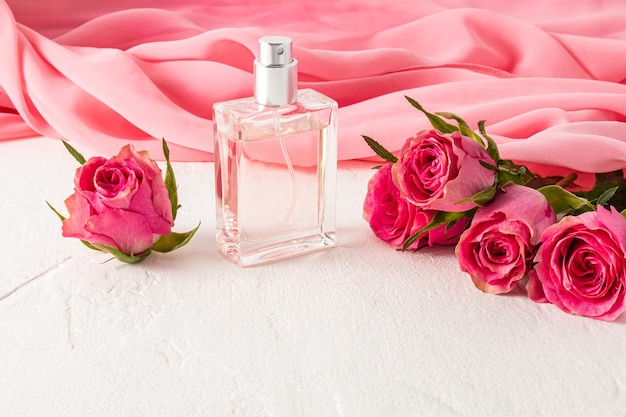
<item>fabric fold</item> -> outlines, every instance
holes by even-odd
[[[241,0],[234,2],[187,0],[176,2],[131,0],[122,6],[98,0],[90,4],[53,0],[40,8],[15,0],[0,0],[0,48],[5,62],[0,68],[0,140],[18,139],[37,134],[64,139],[103,154],[112,154],[126,142],[150,151],[155,158],[160,154],[160,138],[167,138],[174,160],[211,161],[213,148],[211,108],[215,102],[253,95],[252,63],[260,36],[279,33],[294,38],[294,54],[299,60],[299,87],[313,88],[336,99],[339,104],[339,156],[341,160],[373,158],[373,153],[360,138],[363,133],[374,138],[393,151],[398,151],[405,140],[427,126],[427,121],[402,97],[407,94],[432,111],[449,111],[460,115],[473,125],[484,118],[488,131],[501,146],[502,156],[520,161],[587,172],[626,168],[626,60],[626,7],[616,0],[578,3],[565,8],[535,0],[502,3],[491,0],[430,0],[409,6],[399,0],[288,2],[269,0],[260,3]],[[305,165],[313,162],[308,154],[291,155],[294,163]],[[282,155],[258,155],[269,162],[278,161]]]

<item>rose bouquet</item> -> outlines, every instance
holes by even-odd
[[[128,263],[137,263],[149,256],[152,251],[161,252],[170,252],[187,244],[200,226],[183,233],[171,232],[179,207],[176,180],[169,158],[169,151],[166,141],[162,140],[163,150],[166,163],[166,174],[164,179],[161,170],[145,151],[136,151],[132,145],[125,145],[117,155],[107,159],[103,157],[93,157],[87,160],[67,142],[63,142],[70,153],[81,165],[76,171],[74,179],[74,193],[64,201],[69,213],[69,219],[65,217],[49,203],[47,204],[63,222],[62,236],[77,238],[90,249],[107,252],[119,260]]]
[[[396,156],[373,139],[363,135],[368,144],[385,162],[369,181],[363,213],[374,234],[395,249],[413,250],[436,245],[456,245],[455,251],[462,271],[468,273],[476,287],[486,293],[498,294],[507,293],[517,286],[523,286],[533,301],[551,303],[567,313],[605,320],[614,320],[626,310],[626,224],[624,195],[617,192],[625,182],[622,172],[598,174],[595,186],[591,190],[573,191],[576,174],[563,177],[542,177],[529,171],[526,167],[500,157],[497,145],[486,133],[484,120],[478,123],[478,132],[473,131],[462,118],[452,113],[429,113],[416,100],[406,97],[410,104],[425,115],[432,126],[409,138]]]

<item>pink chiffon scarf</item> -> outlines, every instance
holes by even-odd
[[[299,87],[316,89],[339,102],[339,159],[372,159],[373,154],[360,137],[365,133],[395,152],[409,136],[428,126],[427,121],[403,99],[406,94],[433,111],[449,111],[463,116],[471,125],[484,118],[488,131],[500,145],[502,156],[558,173],[567,170],[594,173],[626,168],[626,6],[622,0],[547,1],[437,0],[410,2],[403,0],[280,1],[128,0],[78,2],[74,0],[0,0],[0,141],[42,135],[63,139],[103,154],[112,154],[129,142],[160,156],[160,137],[168,139],[174,160],[211,161],[213,148],[211,109],[214,102],[250,96],[253,92],[252,64],[261,35],[282,34],[294,38],[294,55],[299,59]],[[296,164],[311,164],[311,155],[293,155]],[[273,161],[281,155],[263,154],[257,158]]]

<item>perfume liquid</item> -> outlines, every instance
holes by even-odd
[[[242,266],[271,262],[328,248],[335,244],[336,149],[336,117],[337,105],[335,101],[311,89],[297,91],[294,87],[294,64],[286,71],[278,69],[278,74],[260,89],[258,84],[268,82],[263,68],[258,69],[255,97],[214,104],[217,243],[219,249],[230,259]],[[290,54],[290,39],[282,37],[261,38],[261,61],[264,56],[264,43],[273,43],[274,51]],[[294,62],[288,55],[284,63],[287,67]],[[270,64],[283,57],[265,58]],[[255,67],[268,63],[256,62]],[[271,87],[276,80],[279,88]],[[292,87],[284,86],[285,79]],[[277,91],[278,95],[267,98]]]

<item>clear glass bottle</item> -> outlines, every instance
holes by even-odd
[[[331,247],[335,244],[335,205],[337,160],[336,125],[337,102],[311,89],[297,90],[297,61],[291,57],[291,39],[280,36],[261,37],[259,58],[255,60],[255,97],[216,103],[213,107],[213,118],[215,129],[215,159],[217,238],[218,249],[242,267],[280,260]]]

